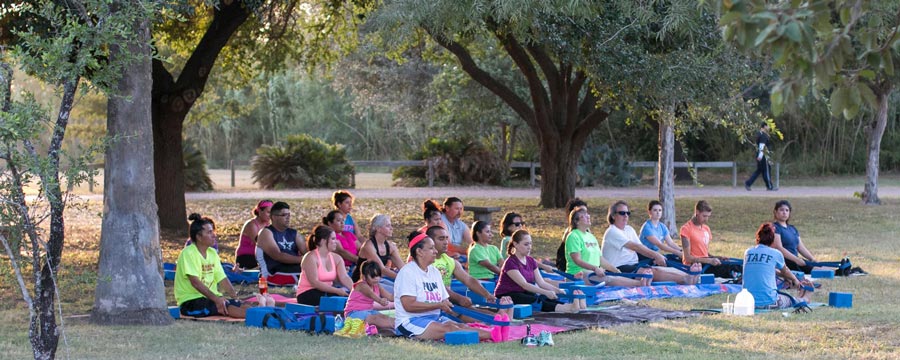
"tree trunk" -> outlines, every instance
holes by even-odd
[[[674,186],[674,155],[675,147],[674,128],[673,124],[675,120],[670,117],[674,114],[669,114],[666,119],[661,119],[659,126],[659,139],[658,172],[657,176],[658,180],[658,192],[659,200],[663,205],[663,215],[660,221],[667,226],[669,230],[673,234],[677,232]]]
[[[176,82],[160,60],[153,61],[152,75],[152,112],[154,156],[153,161],[154,166],[155,200],[158,207],[159,226],[168,233],[187,236],[187,218],[184,194],[184,165],[182,145],[183,139],[183,123],[189,111],[203,92],[211,71],[215,64],[217,57],[235,31],[248,19],[249,15],[241,1],[222,1],[215,7],[213,19],[202,38],[182,69]]]
[[[877,105],[878,107],[872,127],[868,129],[868,139],[867,146],[868,160],[866,164],[866,176],[865,185],[862,197],[863,203],[869,205],[880,205],[881,203],[878,193],[879,162],[881,141],[886,127],[890,94],[892,90],[890,87],[876,92]]]
[[[579,145],[570,138],[563,138],[558,142],[553,142],[547,134],[540,134],[539,140],[541,144],[540,170],[541,174],[541,186],[540,205],[547,208],[556,208],[563,207],[571,199],[575,197],[576,167],[584,144],[583,140]]]
[[[167,310],[161,267],[161,252],[159,244],[159,226],[154,198],[153,169],[153,151],[151,119],[151,54],[149,44],[149,19],[134,23],[134,31],[138,35],[135,43],[110,46],[110,58],[121,56],[137,56],[138,58],[119,81],[117,96],[109,97],[107,128],[109,133],[120,137],[106,151],[104,190],[104,204],[98,278],[91,321],[100,324],[140,324],[159,325],[170,324],[173,320]]]

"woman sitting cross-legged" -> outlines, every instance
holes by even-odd
[[[301,272],[297,292],[297,303],[316,306],[320,304],[321,297],[329,294],[339,296],[348,296],[347,290],[333,286],[335,279],[348,289],[352,289],[352,283],[343,265],[342,258],[334,251],[338,245],[335,233],[330,227],[323,225],[317,225],[307,239],[307,246],[309,250],[304,256],[301,263]]]
[[[772,223],[763,223],[756,233],[756,245],[746,250],[744,255],[743,270],[743,288],[747,289],[753,296],[756,308],[791,308],[801,301],[808,301],[807,293],[800,285],[811,286],[810,280],[799,281],[786,265],[785,260],[781,252],[771,247],[775,240],[776,231]],[[795,298],[778,290],[776,274],[783,278],[789,288],[797,288],[799,297]]]
[[[600,244],[590,230],[591,218],[586,207],[577,207],[569,215],[569,231],[565,238],[564,246],[566,265],[565,271],[569,274],[576,276],[583,276],[588,280],[596,282],[603,282],[611,286],[641,286],[641,281],[623,277],[607,276],[606,272],[619,273],[620,271],[601,256]]]
[[[584,299],[576,299],[572,304],[563,304],[557,301],[559,293],[564,295],[565,291],[545,281],[540,273],[536,260],[530,256],[532,241],[530,234],[525,230],[518,230],[513,233],[507,249],[508,256],[501,269],[501,274],[495,289],[495,297],[499,298],[509,296],[515,304],[531,304],[539,301],[543,304],[541,310],[545,312],[576,312],[586,308],[586,303]],[[580,290],[574,293],[579,294]]]
[[[452,313],[452,305],[449,300],[449,295],[443,283],[440,271],[432,265],[437,255],[433,240],[423,233],[413,239],[409,244],[411,261],[398,272],[394,286],[395,304],[395,319],[394,326],[396,334],[407,337],[432,340],[443,339],[446,333],[461,330],[473,330],[478,332],[480,340],[492,339],[496,342],[502,338],[501,327],[496,326],[490,331],[471,328],[464,324],[453,321],[446,317],[442,316],[441,312]]]
[[[503,257],[497,247],[490,242],[493,238],[493,233],[490,224],[484,221],[476,221],[472,226],[471,232],[473,241],[469,247],[468,252],[468,260],[469,274],[474,278],[481,280],[493,280],[496,276],[500,274],[500,267],[503,261]]]

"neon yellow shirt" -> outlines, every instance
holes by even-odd
[[[187,301],[204,297],[204,295],[194,288],[187,276],[196,276],[212,292],[218,296],[222,295],[218,289],[218,284],[221,280],[226,278],[226,276],[220,262],[217,252],[211,247],[207,249],[205,259],[200,253],[198,249],[193,243],[183,249],[178,258],[176,266],[176,273],[174,283],[174,293],[178,306]]]

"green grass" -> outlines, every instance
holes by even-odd
[[[356,340],[247,328],[240,325],[179,321],[168,327],[103,327],[87,324],[84,318],[66,318],[69,353],[75,359],[242,358],[360,358],[375,359],[422,358],[619,358],[632,359],[705,358],[882,358],[898,358],[900,312],[893,306],[900,293],[900,205],[893,201],[878,207],[860,205],[856,199],[804,198],[794,200],[794,224],[800,229],[804,242],[822,260],[836,259],[846,254],[858,265],[870,272],[871,276],[848,279],[822,280],[823,288],[815,293],[813,301],[826,302],[828,291],[852,292],[854,296],[852,309],[817,308],[813,313],[784,316],[778,311],[748,318],[712,316],[599,329],[555,336],[556,348],[526,349],[515,343],[457,347],[395,339],[368,339]],[[63,308],[65,315],[86,314],[92,305],[99,237],[101,203],[92,203],[84,209],[67,213],[68,233],[60,277]],[[753,241],[753,232],[760,223],[771,218],[773,200],[750,198],[709,198],[713,208],[711,253],[738,257]],[[27,311],[21,301],[7,261],[0,261],[0,315],[0,355],[11,360],[31,357],[27,334]],[[467,199],[467,205],[497,205],[523,214],[536,240],[536,256],[552,256],[565,223],[563,211],[538,209],[535,199]],[[403,199],[358,199],[354,216],[363,229],[372,215],[379,212],[393,214],[394,240],[402,244],[406,234],[421,225],[419,201]],[[223,259],[231,260],[241,221],[247,217],[253,201],[224,200],[220,201],[189,202],[188,207],[217,219]],[[308,230],[330,207],[327,200],[291,199],[295,227]],[[645,305],[676,310],[719,307],[727,295],[719,295],[698,299],[674,299],[640,302]],[[614,199],[588,199],[594,221],[594,232],[603,233],[606,206]],[[162,239],[164,259],[173,262],[184,239]],[[627,199],[632,205],[635,228],[647,218],[643,209],[648,199]],[[678,199],[678,224],[689,218],[694,199]],[[58,356],[65,357],[66,349],[61,342]],[[174,303],[168,283],[169,303]]]

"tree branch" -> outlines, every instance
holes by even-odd
[[[531,127],[537,129],[537,123],[533,109],[522,99],[518,96],[508,87],[479,67],[472,58],[467,49],[458,43],[444,36],[436,34],[429,28],[423,25],[423,27],[433,40],[456,56],[463,70],[468,74],[477,82],[499,97]]]
[[[550,122],[544,121],[537,121],[537,119],[549,119],[548,111],[550,107],[550,104],[547,92],[529,56],[518,41],[511,35],[503,33],[495,27],[491,31],[504,47],[511,58],[525,77],[529,88],[534,108],[536,126],[532,126],[532,128],[542,132],[555,133],[557,132],[547,128]]]

